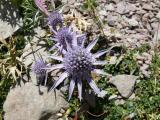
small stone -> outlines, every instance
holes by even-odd
[[[136,13],[141,15],[146,13],[146,11],[141,9],[137,11],[138,12]]]
[[[151,55],[145,52],[141,54],[145,57],[150,57]]]
[[[143,70],[142,73],[145,77],[150,77],[151,72],[149,71]]]
[[[134,93],[128,98],[131,100],[135,99],[135,93]]]
[[[117,99],[115,102],[115,104],[116,106],[121,105],[122,105],[126,102],[122,99]]]
[[[34,57],[35,56],[36,59],[39,58],[37,54],[34,54],[34,56],[33,55],[33,51],[35,51],[42,56],[44,60],[46,60],[48,55],[47,53],[47,49],[49,48],[45,47],[47,45],[45,45],[46,43],[40,39],[40,38],[45,36],[46,32],[46,31],[39,27],[37,28],[34,29],[34,30],[36,34],[35,35],[32,40],[32,47],[29,42],[28,44],[27,44],[23,50],[23,53],[21,57],[22,57],[22,61],[25,65],[27,67],[33,63],[34,59]],[[33,50],[32,52],[32,48]]]
[[[114,27],[115,26],[117,22],[116,22],[118,18],[117,16],[113,16],[112,14],[108,14],[107,17],[107,22],[109,26]]]
[[[147,70],[149,67],[150,66],[146,64],[142,64],[144,65],[139,69],[143,70]]]
[[[154,33],[156,33],[158,29],[158,24],[160,23],[156,22],[152,22],[154,23],[151,23],[151,25],[153,32]],[[153,34],[153,35],[154,35],[154,34]]]
[[[130,19],[128,19],[129,26],[130,25],[134,27],[138,26],[139,25],[137,20],[134,18]]]
[[[106,96],[107,92],[108,91],[102,90],[98,95],[98,97],[103,98]]]
[[[137,10],[137,7],[133,4],[129,4],[125,6],[128,8],[125,8],[133,12]]]
[[[132,120],[136,115],[136,113],[132,113],[128,115],[125,119],[126,120]]]
[[[64,114],[66,112],[64,111],[66,110],[62,109],[61,108],[60,113]]]
[[[103,16],[107,16],[107,14],[106,10],[102,10],[98,13]]]
[[[138,77],[133,75],[116,75],[118,76],[114,76],[110,78],[109,83],[110,83],[116,86],[118,90],[121,95],[122,96],[126,98],[127,98],[132,95],[134,88],[136,80]]]
[[[159,11],[156,16],[159,20],[160,18],[160,11]]]
[[[58,113],[56,114],[58,117],[62,117],[64,115],[62,113]]]
[[[145,10],[153,10],[152,5],[150,4],[144,4],[142,8]]]
[[[160,33],[159,35],[160,31],[160,27],[154,34],[153,40],[154,46],[158,45],[159,41],[160,41]]]
[[[136,59],[139,60],[143,61],[145,58],[142,56],[138,55],[137,54]]]
[[[114,11],[115,10],[113,4],[111,3],[105,7],[106,9],[106,10],[110,11]]]
[[[117,6],[116,12],[118,12],[120,14],[125,14],[130,12],[128,11],[130,10],[126,9],[125,5],[127,4],[123,1],[122,1],[118,3]]]
[[[138,63],[138,64],[142,65],[143,63],[144,62],[139,60]]]
[[[63,118],[59,118],[56,120],[64,120]],[[67,120],[67,118],[65,119],[66,120]]]
[[[117,57],[116,56],[112,56],[110,59],[109,64],[116,64],[117,60]]]
[[[119,96],[115,95],[111,95],[108,99],[108,100],[112,100],[117,98]]]

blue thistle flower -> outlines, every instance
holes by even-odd
[[[69,27],[63,27],[56,32],[57,31],[54,31],[55,35],[52,39],[57,42],[50,50],[52,50],[56,48],[59,48],[60,51],[62,51],[62,53],[66,53],[67,49],[67,46],[66,41],[71,47],[77,45],[77,44],[79,45],[83,45],[86,38],[86,34],[78,35],[74,32],[72,30],[71,26]]]
[[[55,35],[53,39],[53,40],[57,42],[51,49],[52,50],[57,47],[58,47],[60,51],[66,51],[67,47],[66,42],[66,40],[68,44],[72,45],[74,43],[72,42],[76,40],[76,33],[74,33],[71,29],[71,27],[62,27],[62,28],[57,31],[58,32],[54,31]]]
[[[45,84],[46,86],[47,78],[47,73],[46,75],[47,71],[46,68],[49,66],[44,62],[42,58],[40,58],[36,60],[35,63],[32,64],[32,69],[31,69],[35,74],[37,78],[37,82],[38,84],[42,84],[42,83],[45,79]]]
[[[62,27],[63,23],[63,19],[62,14],[61,14],[57,11],[53,11],[53,13],[52,11],[48,17],[48,23],[51,28],[52,31],[57,31],[57,27],[60,26],[58,27]]]
[[[64,57],[60,56],[52,55],[50,56],[51,58],[62,62],[63,63],[55,65],[50,68],[50,71],[57,69],[63,69],[64,71],[57,81],[55,83],[51,89],[51,90],[54,89],[68,77],[69,78],[71,78],[69,90],[69,99],[71,98],[75,85],[77,82],[79,98],[81,101],[82,97],[82,82],[86,80],[95,93],[101,96],[104,94],[96,85],[94,81],[92,80],[91,76],[91,72],[96,72],[94,73],[106,75],[107,74],[103,71],[99,69],[96,69],[96,65],[104,65],[107,63],[104,61],[97,61],[96,59],[98,58],[107,52],[106,50],[100,51],[94,54],[91,53],[91,49],[93,48],[96,43],[98,39],[94,39],[86,48],[84,48],[84,44],[79,45],[77,44],[79,43],[75,42],[74,46],[71,47],[69,43],[67,43],[67,51],[64,55]]]

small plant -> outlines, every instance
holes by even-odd
[[[61,69],[64,71],[60,77],[55,83],[51,89],[55,89],[58,85],[62,83],[64,79],[68,77],[72,80],[70,81],[69,94],[69,99],[70,99],[74,89],[76,82],[78,86],[78,88],[79,98],[81,102],[82,96],[82,92],[84,91],[85,87],[85,85],[82,90],[82,84],[85,84],[85,80],[87,80],[87,81],[96,94],[100,96],[104,96],[104,93],[99,90],[101,89],[99,89],[91,78],[91,72],[94,72],[100,74],[105,74],[102,70],[98,69],[96,69],[95,65],[103,65],[107,63],[104,61],[97,61],[96,58],[98,58],[103,55],[108,51],[104,50],[103,50],[94,54],[90,52],[93,47],[97,43],[98,39],[93,40],[85,49],[84,45],[85,39],[84,35],[77,35],[76,32],[72,32],[71,30],[72,30],[71,26],[69,27],[63,27],[62,25],[63,19],[61,14],[56,11],[51,13],[47,11],[47,9],[43,3],[39,0],[35,0],[35,2],[39,9],[43,12],[48,16],[48,22],[51,30],[54,34],[54,38],[55,42],[57,42],[54,48],[58,48],[58,51],[60,51],[60,56],[54,54],[49,57],[53,59],[57,60],[62,62],[62,64],[54,65],[52,67],[48,68],[48,72],[50,72],[57,69]],[[60,28],[57,31],[57,26],[58,24]],[[41,69],[47,69],[45,67]]]

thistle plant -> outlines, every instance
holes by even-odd
[[[63,26],[63,18],[62,14],[61,14],[57,11],[49,12],[47,8],[47,4],[46,6],[44,0],[34,0],[35,3],[38,8],[46,15],[48,20],[48,24],[49,26],[52,31],[57,31],[57,28],[58,26],[61,27]]]
[[[57,31],[57,28],[58,26],[61,27],[63,26],[63,18],[62,14],[61,14],[57,11],[53,11],[53,13],[52,11],[48,17],[48,25],[49,25],[51,30],[53,31]]]
[[[104,65],[107,63],[104,61],[98,61],[97,58],[98,58],[106,53],[108,51],[104,50],[100,51],[96,53],[95,54],[91,53],[91,49],[94,47],[98,40],[98,39],[93,40],[86,48],[84,45],[86,38],[86,34],[79,35],[74,31],[73,30],[71,26],[67,27],[63,25],[63,18],[62,16],[59,12],[55,11],[51,12],[53,13],[46,12],[47,10],[43,4],[40,0],[35,0],[36,4],[41,11],[45,13],[48,17],[48,22],[51,30],[54,34],[52,38],[56,43],[55,44],[50,50],[56,49],[57,47],[60,54],[55,54],[55,53],[49,56],[49,57],[53,59],[61,62],[60,64],[56,64],[50,67],[45,67],[45,65],[43,61],[37,61],[34,66],[33,70],[38,76],[42,76],[46,73],[52,72],[53,70],[60,69],[64,71],[59,77],[59,78],[54,84],[51,88],[51,90],[57,88],[64,80],[68,78],[70,79],[69,92],[69,101],[71,97],[76,83],[78,87],[78,96],[81,102],[83,94],[82,93],[86,88],[85,84],[88,83],[89,85],[93,90],[96,94],[102,97],[104,96],[104,92],[100,90],[92,79],[91,76],[91,72],[99,74],[106,75],[106,73],[105,72],[101,70],[96,68],[97,65]],[[61,27],[57,31],[57,26]],[[45,82],[46,84],[46,80],[45,78]]]
[[[57,47],[57,49],[58,47],[60,51],[65,52],[66,50],[67,45],[66,44],[66,40],[67,42],[67,43],[71,45],[74,40],[75,42],[76,38],[76,33],[71,30],[71,27],[63,27],[59,29],[58,32],[54,31],[54,35],[55,34],[53,38],[52,39],[56,42],[57,42],[51,49],[51,50]]]
[[[46,70],[47,69],[43,69],[49,67],[49,64],[46,64],[44,60],[41,58],[40,58],[36,60],[35,63],[32,64],[32,70],[36,76],[37,80],[37,84],[40,85],[42,85],[44,81],[44,85],[46,85],[48,74]]]
[[[52,38],[56,43],[53,47],[51,47],[50,51],[55,49],[55,47],[56,49],[57,47],[60,52],[65,52],[66,50],[66,44],[65,39],[71,46],[75,40],[76,39],[78,40],[78,44],[82,44],[82,43],[86,38],[86,34],[84,34],[80,35],[73,31],[71,26],[67,27],[64,26],[63,21],[64,21],[63,19],[63,15],[58,12],[59,11],[54,11],[50,12],[47,10],[47,6],[45,4],[43,0],[34,0],[36,5],[48,18],[48,24],[51,30],[54,34]],[[57,29],[58,28],[60,29]]]
[[[51,89],[54,89],[67,78],[70,78],[69,95],[69,101],[71,97],[76,83],[78,87],[79,100],[80,99],[81,101],[82,97],[82,86],[83,82],[87,81],[90,86],[93,90],[94,92],[100,96],[103,96],[103,92],[97,87],[95,83],[92,79],[91,76],[91,72],[95,72],[94,73],[106,75],[106,73],[99,69],[96,69],[96,66],[99,65],[104,65],[107,63],[104,61],[97,61],[96,59],[105,54],[108,51],[104,50],[100,51],[94,54],[91,53],[91,50],[94,46],[98,40],[99,39],[94,39],[85,49],[84,44],[78,45],[76,39],[72,47],[66,41],[67,45],[67,49],[66,53],[62,56],[51,55],[50,57],[55,60],[57,60],[63,62],[60,64],[54,65],[48,70],[51,71],[57,69],[62,69],[65,71],[62,74],[52,87]]]
[[[33,65],[32,63],[32,70],[35,74],[37,79],[37,84],[42,84],[42,82],[45,78],[46,74],[46,70],[42,68],[48,67],[47,66],[46,63],[42,60],[44,59],[39,58],[41,59],[37,59]],[[45,83],[46,85],[46,82]]]

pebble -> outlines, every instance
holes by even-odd
[[[144,70],[142,72],[143,76],[148,77],[150,76],[151,72]]]
[[[135,97],[135,93],[133,93],[129,98],[129,100],[131,100],[135,99],[136,95]]]
[[[117,60],[117,58],[118,57],[114,56],[110,58],[109,64],[116,64]]]
[[[150,57],[151,55],[145,52],[141,54],[145,57]]]
[[[148,65],[152,64],[151,63],[151,62],[152,61],[148,60],[144,62]]]
[[[160,11],[159,11],[156,16],[159,20],[160,18]]]
[[[107,16],[107,14],[106,10],[102,10],[98,13],[103,16]]]
[[[138,55],[135,57],[139,60],[142,60],[143,62],[144,57],[139,55]]]
[[[142,64],[144,65],[140,68],[143,72],[143,70],[147,70],[149,67],[149,65],[147,64]]]
[[[123,0],[121,3],[120,1],[117,5],[117,7],[116,12],[117,12],[122,15],[123,14],[129,13],[129,9],[128,11],[125,6],[125,2]]]
[[[146,11],[141,9],[137,11],[137,14],[141,14],[141,15],[146,13]]]
[[[115,9],[112,3],[111,3],[105,7],[106,9],[106,10],[110,11],[114,11]]]
[[[139,60],[138,63],[138,64],[142,65],[143,63],[144,62]]]
[[[58,117],[62,117],[64,115],[62,113],[58,113],[56,114]]]
[[[136,115],[136,113],[132,113],[128,115],[125,119],[126,120],[132,120]]]
[[[134,18],[128,20],[129,25],[133,26],[134,27],[138,26],[138,23],[136,19]]]
[[[122,105],[126,102],[122,99],[118,99],[115,101],[115,105]]]
[[[108,99],[108,100],[112,100],[117,98],[119,96],[115,95],[111,95]]]
[[[152,10],[153,9],[151,4],[147,3],[149,4],[144,4],[142,8],[145,10]]]
[[[60,113],[64,114],[65,112],[65,110],[64,109],[60,109]]]

